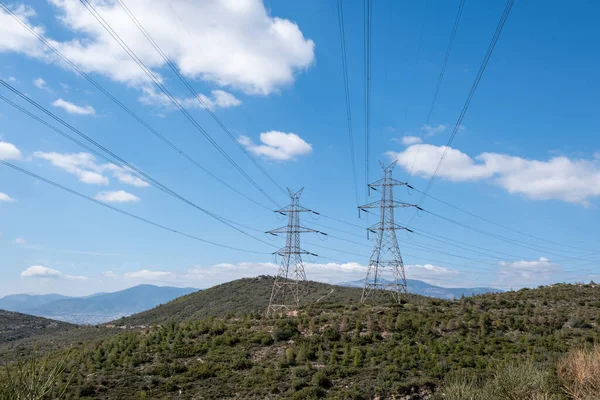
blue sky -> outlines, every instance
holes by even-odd
[[[571,3],[567,14],[561,2],[516,2],[465,118],[430,194],[471,212],[533,236],[529,237],[492,225],[428,198],[422,208],[472,227],[516,241],[507,242],[469,230],[426,213],[412,220],[411,227],[446,241],[398,233],[408,277],[446,286],[494,286],[505,289],[563,281],[587,281],[598,277],[595,250],[600,190],[599,122],[598,105],[600,54],[592,50],[600,37],[596,24],[600,8],[582,0]],[[146,225],[25,176],[5,166],[0,166],[0,296],[20,292],[86,294],[148,283],[203,287],[244,276],[276,273],[271,247],[240,233],[155,188],[127,171],[92,155],[8,105],[0,101],[0,158],[113,206],[201,238],[267,254],[251,254],[215,247]],[[149,10],[141,0],[127,0],[127,5],[181,72],[250,155],[278,184],[295,189],[305,187],[301,200],[308,207],[359,226],[352,181],[336,3],[332,1],[209,1],[171,0]],[[373,4],[370,181],[380,178],[379,159],[387,163],[398,158],[395,177],[404,181],[418,151],[410,185],[423,190],[453,129],[506,2],[466,2],[430,126],[424,125],[460,1],[397,2],[386,0]],[[57,61],[33,35],[0,9],[0,78],[157,180],[206,209],[259,231],[242,229],[275,246],[284,242],[259,233],[286,224],[275,214],[246,200],[209,177],[150,133],[82,77]],[[77,0],[15,1],[8,7],[140,117],[218,177],[260,203],[274,207],[175,109]],[[281,205],[290,200],[264,175],[196,101],[115,2],[90,2],[210,135],[250,177]],[[303,247],[326,258],[307,258],[307,278],[335,282],[361,278],[371,250],[363,229],[323,217],[307,218],[305,224],[357,243],[305,235]],[[361,202],[378,200],[364,198],[363,1],[346,0],[344,6],[350,96]],[[43,115],[1,86],[0,94],[39,116]],[[420,197],[399,187],[397,198],[413,204]],[[396,222],[407,224],[414,212],[399,209]]]

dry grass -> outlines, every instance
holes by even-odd
[[[568,396],[575,400],[596,400],[600,399],[600,345],[596,345],[592,348],[573,350],[566,355],[557,366],[557,373],[562,382],[563,389]]]

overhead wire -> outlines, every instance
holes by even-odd
[[[459,8],[457,13],[444,58],[441,69],[432,98],[424,124],[420,129],[420,133],[419,137],[421,140],[417,145],[417,149],[410,168],[407,180],[412,176],[413,170],[420,151],[425,126],[429,125],[436,105],[440,90],[447,66],[449,58],[451,53],[463,10],[466,0],[460,0]]]
[[[424,190],[417,204],[421,206],[427,193],[428,193],[435,181],[435,180],[439,173],[447,154],[448,150],[461,126],[464,118],[483,75],[503,29],[514,3],[514,0],[508,0],[506,6],[498,24],[495,32],[489,45],[472,86],[458,118],[440,159],[434,172]],[[416,214],[413,214],[413,216],[410,220],[408,225],[410,225]]]
[[[231,157],[197,121],[177,99],[172,94],[166,87],[135,53],[129,47],[87,0],[79,0],[90,13],[121,47],[149,78],[167,97],[184,116],[217,150],[234,168],[264,196],[275,205],[281,207],[278,203],[234,161]]]
[[[347,59],[345,33],[343,10],[343,0],[337,0],[338,20],[340,39],[344,87],[346,110],[348,130],[349,147],[350,153],[351,167],[356,204],[359,205],[359,196],[357,178],[356,164],[354,144],[354,138],[352,122],[350,96],[347,63]]]
[[[365,96],[364,101],[364,123],[365,145],[365,151],[364,155],[365,161],[365,167],[364,172],[365,176],[366,198],[368,198],[369,193],[368,189],[369,175],[370,140],[370,121],[371,71],[371,31],[372,5],[371,0],[364,0],[364,54],[364,92]]]
[[[229,189],[253,203],[271,212],[271,208],[255,200],[234,187],[220,178],[203,166],[197,161],[153,127],[129,108],[88,74],[75,64],[54,46],[22,20],[7,7],[0,2],[0,6],[20,24],[25,28],[78,74],[84,78],[123,110],[141,125],[191,163],[217,181]]]
[[[215,242],[198,237],[169,227],[137,215],[102,202],[98,200],[76,191],[65,186],[36,174],[4,160],[0,159],[0,163],[17,171],[62,190],[79,197],[129,217],[164,230],[198,241],[223,248],[247,253],[258,254],[271,254],[267,252],[259,252],[235,247]]]
[[[215,113],[211,109],[174,64],[144,27],[134,14],[128,7],[123,0],[116,0],[121,7],[154,48],[158,52],[165,62],[201,105],[234,143],[250,160],[280,191],[287,195],[287,191],[268,173],[244,147]]]
[[[153,186],[170,195],[180,200],[205,214],[239,232],[246,236],[270,246],[272,245],[260,239],[255,237],[225,221],[218,215],[207,210],[179,194],[122,158],[112,151],[62,119],[0,78],[0,84],[35,107],[39,110],[79,136],[112,157],[120,166],[129,171],[132,171],[150,182]],[[61,135],[66,137],[70,136],[63,132]],[[79,141],[73,140],[75,143],[79,144]],[[85,149],[90,149],[86,145]],[[58,128],[52,130],[58,131]],[[109,161],[112,163],[115,161]]]

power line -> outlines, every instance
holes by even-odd
[[[265,192],[263,188],[254,181],[227,153],[181,104],[155,75],[137,56],[103,18],[87,0],[80,0],[83,5],[102,26],[152,81],[167,97],[199,132],[205,137],[233,167],[260,192],[270,201],[274,204],[279,207],[279,204],[270,196]]]
[[[454,41],[460,21],[464,6],[466,0],[461,0],[449,41],[440,73],[429,108],[426,118],[425,125],[429,125],[434,110],[436,105],[440,89],[444,76],[447,65],[452,49]],[[410,168],[409,174],[407,179],[411,177],[421,147],[421,143],[418,143],[416,153]],[[423,127],[421,127],[419,136],[422,140],[423,134]]]
[[[0,84],[31,104],[44,113],[93,145],[108,154],[120,163],[122,167],[134,172],[146,179],[154,186],[166,193],[178,199],[237,231],[247,236],[270,246],[272,245],[241,230],[224,220],[219,216],[199,206],[195,203],[180,195],[130,163],[125,160],[81,131],[71,125],[19,91],[0,78]],[[79,140],[73,139],[75,143],[80,144]],[[61,135],[67,137],[66,133],[62,132]],[[114,162],[102,157],[112,163]],[[90,149],[86,145],[85,149]],[[58,128],[52,130],[58,131]]]
[[[429,191],[434,183],[443,163],[454,138],[462,125],[462,122],[481,79],[486,69],[488,63],[514,3],[514,0],[508,0],[505,8],[492,39],[489,45],[477,75],[474,81],[462,110],[451,134],[450,137],[434,173],[430,179],[421,197],[418,202],[418,204],[422,204],[425,196]],[[413,214],[413,216],[409,222],[410,225],[416,214]]]
[[[347,118],[350,154],[353,182],[353,184],[357,207],[359,203],[359,197],[357,179],[356,165],[355,158],[354,139],[351,114],[351,109],[347,63],[345,33],[343,11],[343,0],[337,0],[338,17],[338,21],[340,36],[341,53],[342,59],[343,75],[345,98]]]
[[[224,248],[237,251],[256,254],[271,254],[266,252],[258,252],[226,245],[214,242],[180,231],[174,229],[147,219],[118,208],[112,206],[95,199],[55,182],[34,173],[26,170],[6,161],[0,159],[0,163],[15,170],[67,192],[84,199],[112,210],[121,214],[164,230],[192,239],[205,243]]]
[[[179,71],[176,67],[140,22],[126,5],[123,0],[116,0],[117,2],[127,14],[134,23],[161,56],[166,63],[204,108],[227,135],[250,160],[267,178],[285,194],[286,192],[263,167],[256,160],[243,146],[235,137],[222,121],[218,117]]]
[[[371,0],[364,0],[364,72],[365,95],[364,104],[364,115],[365,147],[365,175],[366,197],[368,197],[369,193],[368,189],[369,175],[370,140],[370,103],[371,81],[371,17],[372,5]]]
[[[425,193],[415,188],[412,189],[423,194],[428,197],[440,203],[459,211],[488,223],[499,227],[512,232],[538,240],[551,244],[570,248],[593,253],[597,253],[597,250],[593,250],[577,246],[574,246],[549,240],[518,230],[496,222],[484,217],[459,207],[448,202],[433,196]]]
[[[211,177],[231,190],[255,204],[270,211],[272,209],[251,198],[226,182],[207,169],[150,125],[119,100],[69,59],[50,43],[42,36],[34,30],[3,4],[0,2],[0,6],[25,28],[52,51],[56,55],[68,65],[77,73],[83,77],[139,123],[183,157]],[[16,107],[14,103],[8,103]]]

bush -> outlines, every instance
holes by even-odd
[[[562,382],[563,390],[574,399],[580,399],[584,400],[597,398],[600,391],[600,345],[596,345],[590,349],[585,349],[573,350],[560,361],[557,368],[557,373]]]
[[[63,359],[59,360],[53,364],[49,363],[47,358],[40,360],[34,356],[30,359],[25,361],[18,361],[12,364],[5,366],[4,370],[0,372],[0,400],[7,400],[24,399],[39,400],[49,398],[58,400],[63,399],[69,384],[70,378],[65,385],[62,382],[62,376],[65,369],[65,363]]]
[[[278,321],[275,327],[274,332],[274,336],[275,340],[280,341],[288,340],[297,337],[299,332],[298,327],[296,322],[290,319],[284,319]]]

